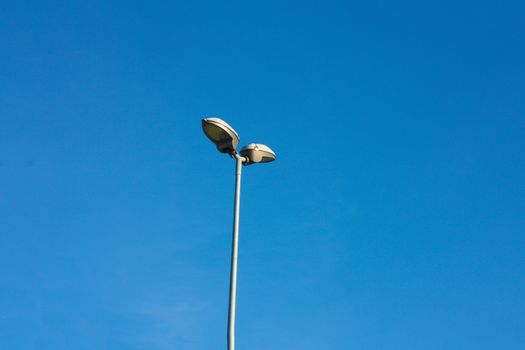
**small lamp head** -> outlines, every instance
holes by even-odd
[[[267,146],[263,144],[258,144],[252,143],[243,147],[240,152],[240,155],[247,158],[247,162],[244,164],[249,165],[255,163],[262,163],[271,162],[276,159],[276,154]]]

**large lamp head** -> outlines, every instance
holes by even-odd
[[[276,159],[276,155],[267,145],[251,143],[243,147],[240,152],[240,155],[247,158],[249,160],[244,164],[249,165],[255,163],[262,163],[271,162]]]
[[[212,142],[216,144],[218,150],[222,153],[226,153],[231,154],[235,153],[240,140],[239,136],[231,126],[221,119],[217,118],[206,118],[202,120],[202,126],[203,130],[206,135]]]

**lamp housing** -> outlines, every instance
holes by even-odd
[[[216,146],[219,152],[223,153],[234,154],[237,148],[240,141],[240,137],[231,126],[221,119],[217,118],[206,118],[202,120],[201,124],[205,134]]]
[[[240,152],[240,155],[247,158],[246,165],[249,165],[255,163],[265,163],[274,161],[276,158],[276,153],[267,146],[263,144],[252,143],[243,147]]]

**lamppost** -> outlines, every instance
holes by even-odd
[[[235,179],[234,214],[231,263],[230,284],[229,301],[228,324],[228,350],[235,350],[235,322],[236,300],[237,272],[239,219],[241,174],[242,165],[248,165],[256,163],[262,163],[274,161],[276,157],[275,153],[266,145],[252,143],[244,146],[238,155],[236,150],[240,140],[238,135],[233,128],[224,121],[218,118],[206,118],[202,120],[202,127],[205,134],[216,146],[219,152],[228,154],[236,160]]]

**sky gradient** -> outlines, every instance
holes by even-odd
[[[100,349],[199,350],[225,348],[235,162],[218,152],[202,133],[199,120],[207,115],[223,118],[239,132],[242,145],[253,142],[268,144],[277,154],[277,162],[244,168],[241,201],[237,334],[237,349],[263,350],[354,349],[478,349],[522,350],[525,338],[525,20],[522,2],[414,1],[382,2],[305,1],[223,2],[55,2],[22,1],[3,4],[0,16],[0,349]]]

